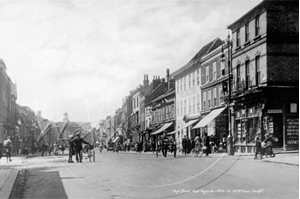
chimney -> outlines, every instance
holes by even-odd
[[[162,83],[165,83],[165,78],[163,78],[161,79]]]
[[[147,76],[148,75],[144,75],[144,79],[143,84],[144,88],[146,86],[149,86],[149,82]]]
[[[166,69],[166,80],[168,83],[170,78],[169,69]]]

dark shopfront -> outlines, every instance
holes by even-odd
[[[233,132],[235,151],[238,152],[249,152],[253,153],[255,149],[255,141],[254,139],[258,131],[261,131],[262,141],[265,137],[264,134],[269,133],[274,140],[273,147],[279,150],[299,150],[299,136],[299,114],[298,92],[294,89],[283,89],[265,88],[264,90],[246,95],[242,97],[235,98],[233,119]]]

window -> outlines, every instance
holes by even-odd
[[[189,75],[189,90],[191,87],[191,75]]]
[[[197,85],[201,84],[200,83],[199,75],[200,77],[199,73],[199,70],[197,70]]]
[[[180,80],[180,90],[182,93],[182,77]]]
[[[219,89],[218,91],[219,95],[218,97],[219,99],[219,104],[220,106],[222,102],[221,101],[222,90],[222,86],[219,86],[218,90]]]
[[[184,100],[184,114],[186,114],[186,100]]]
[[[237,85],[237,89],[240,90],[240,85],[241,87],[240,82],[241,82],[240,71],[240,65],[237,65],[236,71],[237,73],[237,78],[236,83]]]
[[[192,76],[193,81],[192,85],[194,88],[195,84],[195,73],[193,71]]]
[[[208,108],[212,107],[211,106],[211,90],[208,90],[207,93],[207,97],[208,101],[207,99],[208,103]]]
[[[209,82],[209,66],[206,66],[206,82]]]
[[[221,59],[220,63],[221,67],[221,76],[224,76],[225,74],[225,58],[223,62]]]
[[[193,113],[195,113],[195,96],[193,96]]]
[[[245,89],[248,89],[249,88],[250,80],[250,76],[249,69],[250,71],[249,66],[249,61],[248,59],[245,63]]]
[[[189,98],[189,114],[191,114],[191,98]]]
[[[257,16],[255,19],[255,36],[258,36],[260,33],[260,26],[259,22],[260,16]]]
[[[203,110],[207,109],[206,108],[206,92],[207,91],[203,92]]]
[[[183,101],[181,101],[181,116],[183,116]]]
[[[186,89],[186,77],[184,77],[184,92]]]
[[[257,86],[261,84],[260,69],[260,56],[256,56],[255,59],[255,74],[256,72],[255,77],[255,81],[257,82],[255,82]]]
[[[197,111],[200,111],[200,105],[199,100],[200,102],[199,97],[199,93],[197,96]]]
[[[216,88],[214,88],[213,91],[213,107],[217,106],[217,95]]]
[[[215,73],[217,73],[216,62],[213,62],[213,79],[215,80],[217,78],[217,74]]]
[[[240,29],[237,29],[236,34],[236,47],[239,47],[240,45]]]
[[[249,40],[249,23],[246,23],[245,28],[245,42],[248,42]]]

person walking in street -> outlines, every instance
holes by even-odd
[[[255,144],[256,150],[254,159],[258,159],[257,158],[258,153],[260,153],[260,156],[262,160],[261,151],[261,133],[260,129],[257,129],[257,134],[254,139],[255,140]]]
[[[176,158],[177,147],[176,144],[176,139],[174,138],[171,142],[171,151],[174,152],[174,158]]]
[[[70,136],[69,139],[69,156],[68,163],[74,163],[72,159],[72,158],[75,153],[74,142],[72,142],[72,136]]]
[[[4,142],[4,147],[6,154],[7,162],[8,162],[12,161],[11,156],[12,147],[11,144],[12,146],[12,141],[10,140],[10,136],[8,136],[6,140]]]
[[[187,153],[187,139],[185,134],[184,137],[182,139],[182,154],[186,155]]]
[[[152,137],[151,144],[151,148],[154,155],[155,149],[155,142],[153,138]]]
[[[58,146],[58,142],[55,142],[53,146],[53,151],[54,155],[58,155],[58,150],[59,150]]]
[[[199,135],[198,134],[195,138],[195,144],[194,153],[194,157],[197,156],[197,158],[201,150],[201,139]],[[202,154],[202,152],[200,156],[201,158]]]
[[[210,152],[211,151],[210,146],[210,141],[209,137],[207,133],[204,133],[203,142],[203,147],[204,145],[203,149],[206,155],[207,157]]]
[[[162,139],[162,152],[165,158],[166,157],[167,157],[168,146],[169,142],[167,135],[167,133],[168,132],[164,131]]]

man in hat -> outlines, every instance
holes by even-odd
[[[255,147],[256,145],[256,150],[254,159],[257,159],[257,156],[259,152],[261,156],[261,132],[259,127],[257,130],[257,136],[256,134],[254,141],[255,139],[255,145],[256,143]]]
[[[82,162],[82,153],[81,153],[83,148],[82,145],[83,143],[89,145],[90,147],[90,143],[87,142],[80,137],[80,130],[76,135],[76,137],[71,141],[74,142],[75,150],[76,161],[78,162]]]

